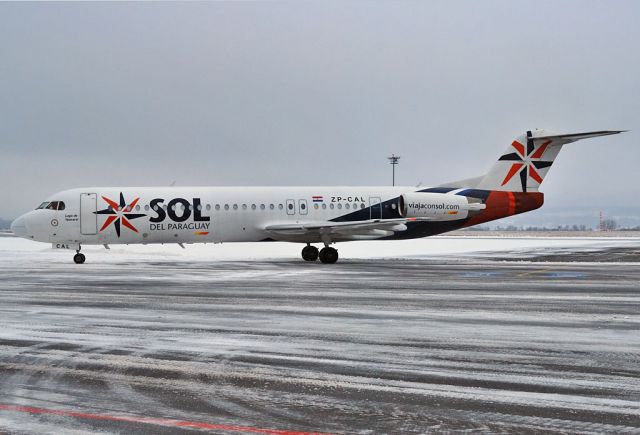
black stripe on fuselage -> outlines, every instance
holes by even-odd
[[[491,192],[491,191],[487,190],[477,189],[466,189],[462,191],[457,193],[457,195],[476,198],[480,199],[484,201],[486,200]]]
[[[432,187],[434,188],[429,188],[421,190],[417,191],[419,192],[434,193],[447,193],[456,189],[457,188],[449,187]]]

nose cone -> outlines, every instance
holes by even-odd
[[[27,231],[26,224],[24,216],[20,216],[12,222],[11,226],[11,230],[15,236],[20,237],[24,237],[27,235]]]

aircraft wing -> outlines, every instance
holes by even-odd
[[[396,231],[405,231],[407,228],[406,223],[411,222],[431,220],[430,218],[398,218],[394,219],[377,219],[343,222],[325,221],[317,222],[276,224],[268,225],[263,229],[275,235],[285,236],[304,235],[329,236],[333,235],[340,236],[360,235],[367,236],[382,236],[389,235]]]

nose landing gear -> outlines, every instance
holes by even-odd
[[[84,263],[86,259],[85,255],[80,252],[80,250],[79,248],[76,252],[76,253],[73,258],[74,262],[77,264],[82,264]]]

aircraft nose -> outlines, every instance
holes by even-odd
[[[18,237],[25,237],[27,233],[26,223],[25,220],[24,216],[19,217],[13,221],[10,227],[13,234],[17,236]]]

